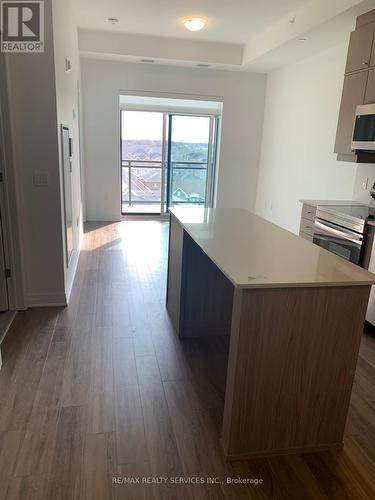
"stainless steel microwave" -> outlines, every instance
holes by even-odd
[[[365,105],[360,105],[356,107],[356,111],[353,132],[351,147],[353,151],[359,150],[366,151],[375,151],[375,104],[367,104]]]

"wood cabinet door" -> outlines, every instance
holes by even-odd
[[[365,71],[345,76],[340,109],[338,123],[334,153],[351,154],[351,144],[356,106],[364,103],[367,78],[369,72]]]
[[[371,67],[375,66],[375,27],[374,30],[374,36],[373,40],[371,56],[370,61],[370,65]]]
[[[368,68],[370,65],[371,54],[374,35],[374,31],[375,23],[371,23],[366,25],[365,25],[351,33],[346,66],[346,73],[348,73],[362,69]]]
[[[373,70],[369,70],[367,83],[365,95],[364,104],[371,104],[375,103],[375,69],[371,69]]]

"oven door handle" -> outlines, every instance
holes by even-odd
[[[361,244],[363,240],[363,237],[352,232],[348,233],[339,230],[325,224],[324,224],[317,220],[315,220],[314,223],[315,226],[323,230],[327,233],[335,235],[347,241],[349,241],[357,244]]]

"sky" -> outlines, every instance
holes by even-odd
[[[144,139],[151,140],[162,140],[163,114],[158,112],[126,111],[122,113],[122,140],[140,140]],[[173,116],[172,120],[173,124],[172,135],[172,142],[183,142],[204,143],[208,142],[209,136],[209,117],[179,116]]]

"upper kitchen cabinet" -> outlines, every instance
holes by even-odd
[[[364,101],[364,104],[371,104],[375,103],[375,69],[372,69],[368,71],[368,75],[366,89]]]
[[[349,155],[353,156],[352,161],[355,161],[355,156],[351,149],[351,143],[356,106],[364,102],[368,72],[363,72],[363,71],[345,76],[341,103],[334,152],[343,155]]]
[[[350,73],[356,71],[366,69],[370,66],[370,62],[372,59],[372,51],[375,23],[371,23],[356,29],[356,30],[351,33],[346,66],[346,73]]]
[[[353,152],[351,147],[356,108],[359,105],[375,103],[375,9],[358,17],[356,24],[356,29],[351,33],[346,65],[344,82],[334,150],[338,159],[353,162],[375,162],[375,154],[364,151]]]

